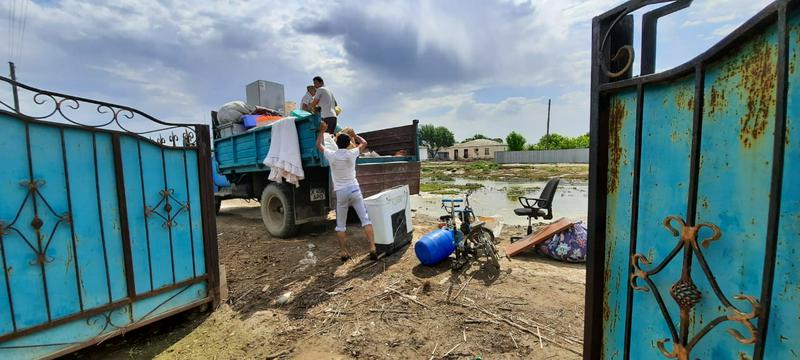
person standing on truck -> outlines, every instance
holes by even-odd
[[[319,152],[323,154],[329,163],[332,181],[336,195],[336,225],[337,239],[339,244],[341,260],[346,262],[351,256],[347,246],[346,224],[349,207],[353,207],[359,217],[364,232],[369,242],[370,256],[373,260],[377,260],[373,226],[369,219],[366,207],[360,187],[356,178],[356,160],[362,150],[367,147],[367,142],[359,136],[355,135],[359,147],[348,149],[351,140],[349,135],[341,133],[336,137],[337,151],[332,151],[323,146],[323,137],[329,125],[323,121],[320,125],[320,129],[316,145]]]
[[[320,109],[320,116],[327,126],[327,132],[333,135],[335,131],[337,123],[337,115],[335,109],[337,102],[332,92],[326,87],[323,79],[319,76],[314,76],[313,81],[314,87],[316,88],[316,92],[311,103],[311,109],[316,110],[318,106]]]
[[[307,92],[303,97],[301,100],[301,109],[305,111],[313,113],[314,109],[310,106],[316,93],[316,88],[313,84],[308,86],[307,87]]]

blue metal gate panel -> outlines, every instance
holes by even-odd
[[[765,359],[777,359],[784,354],[792,354],[795,358],[799,358],[800,333],[797,324],[800,319],[800,285],[800,218],[798,211],[800,207],[800,160],[800,123],[800,72],[797,68],[800,54],[800,14],[795,13],[789,20],[789,58],[787,100],[787,123],[783,177],[778,239],[778,251],[776,255],[771,316],[767,333],[771,335],[767,339]],[[795,306],[786,306],[786,304],[799,304]]]
[[[631,214],[630,205],[632,191],[633,153],[629,151],[634,146],[636,125],[636,93],[632,91],[625,91],[613,97],[610,101],[609,125],[613,134],[609,141],[609,162],[608,175],[609,181],[606,190],[608,194],[607,211],[606,239],[610,245],[606,247],[606,265],[608,277],[607,282],[616,286],[622,287],[627,281],[625,274],[628,267],[630,228],[629,223]],[[623,340],[625,333],[623,327],[617,325],[625,323],[625,312],[607,311],[602,314],[605,320],[604,331],[604,336],[609,339]],[[624,309],[627,303],[625,293],[610,291],[605,295],[604,309]],[[621,354],[617,349],[605,348],[603,359],[617,359]]]
[[[800,277],[798,273],[800,230],[800,167],[797,90],[797,60],[800,43],[800,1],[776,1],[707,52],[674,69],[654,75],[656,19],[690,5],[691,0],[677,0],[643,14],[641,76],[631,77],[633,29],[632,11],[661,1],[630,1],[594,19],[592,125],[592,145],[590,175],[590,253],[587,275],[586,359],[646,359],[655,358],[698,359],[783,359],[800,357]]]
[[[692,136],[692,116],[694,105],[694,78],[685,78],[669,84],[644,87],[643,119],[649,119],[642,123],[641,174],[636,252],[646,254],[651,259],[664,259],[674,247],[674,243],[663,241],[664,229],[661,221],[652,221],[666,214],[678,214],[685,211],[685,205],[674,200],[688,198],[688,186],[690,155]],[[660,313],[659,305],[651,300],[652,294],[641,292],[634,292],[632,298],[633,303],[631,317],[631,334],[669,334],[669,329]],[[669,288],[674,280],[680,277],[681,267],[679,263],[669,263],[659,276],[651,279],[658,288]],[[654,340],[647,341],[634,341],[630,343],[632,354],[647,354],[657,347]],[[673,319],[678,318],[678,305],[667,301],[666,306]],[[620,354],[624,353],[624,349],[618,349]]]
[[[3,271],[0,277],[0,359],[26,359],[55,357],[187,309],[218,300],[216,239],[209,158],[210,154],[208,126],[202,125],[167,124],[130,108],[35,89],[0,77],[0,83],[12,86],[14,95],[30,95],[36,105],[53,105],[52,112],[37,116],[0,101],[0,116],[0,161],[4,166],[0,176],[0,261]],[[82,105],[112,118],[107,122],[95,125],[76,122],[66,111],[78,111]],[[131,131],[125,125],[143,125],[141,121],[122,124],[137,117],[152,121],[156,130]],[[159,140],[152,140],[140,134],[155,134]]]

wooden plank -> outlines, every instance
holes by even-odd
[[[506,247],[505,251],[508,256],[514,256],[527,250],[561,232],[573,225],[572,221],[565,218],[560,218],[559,220],[546,226],[538,231]]]

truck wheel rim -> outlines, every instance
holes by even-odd
[[[284,210],[282,201],[276,196],[273,196],[268,199],[267,206],[268,211],[267,213],[267,217],[270,223],[276,226],[282,226],[284,219]]]

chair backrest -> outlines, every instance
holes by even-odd
[[[560,177],[556,177],[549,180],[542,191],[539,198],[545,201],[538,201],[539,208],[547,209],[551,209],[554,196],[558,185],[560,181]]]

